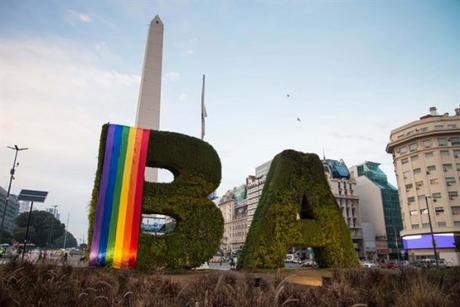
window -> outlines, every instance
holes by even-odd
[[[434,165],[429,165],[431,166],[427,166],[427,171],[431,172],[436,170],[436,166]]]
[[[417,168],[413,170],[413,173],[416,174],[420,174],[421,172],[421,168]]]
[[[439,153],[441,153],[441,157],[449,157],[449,151],[445,150],[443,150]]]
[[[456,124],[449,124],[446,126],[450,129],[452,129],[456,128]]]
[[[413,185],[414,184],[406,184],[405,187],[406,187],[406,191],[407,191],[411,189],[412,189]]]
[[[432,178],[434,179],[430,179],[430,183],[431,185],[435,185],[438,184],[438,179],[436,178]]]
[[[415,197],[408,197],[407,201],[408,201],[409,204],[415,202]]]
[[[459,171],[460,171],[460,163],[457,163],[456,166],[456,170]]]
[[[411,172],[409,171],[404,171],[403,174],[404,179],[406,179],[410,176]]]
[[[455,158],[460,158],[460,150],[455,150],[453,151],[454,157]]]
[[[408,158],[403,158],[405,159],[401,159],[401,164],[407,164],[408,162]]]
[[[417,150],[417,144],[415,143],[409,145],[409,150],[412,152]]]
[[[432,144],[431,145],[431,140],[425,140],[421,143],[423,143],[423,147],[426,148],[431,148]]]
[[[454,185],[456,182],[455,177],[447,177],[445,178],[446,182],[446,185],[449,186]]]
[[[454,198],[458,197],[458,192],[456,191],[452,191],[448,192],[449,199],[453,200]]]
[[[425,158],[433,158],[434,155],[433,152],[426,152],[425,154]],[[460,150],[459,153],[460,155]]]
[[[409,152],[408,151],[408,147],[406,146],[402,147],[399,148],[399,153],[402,154]]]
[[[419,190],[423,185],[423,181],[417,181],[419,182],[415,182],[416,191],[417,190]]]
[[[460,137],[456,136],[458,137],[451,137],[450,140],[451,144],[454,145],[460,145]]]
[[[452,164],[443,164],[443,171],[446,172],[450,170],[452,170],[453,166],[452,168]]]
[[[410,216],[414,216],[418,215],[418,210],[412,210],[409,212]]]
[[[411,156],[411,161],[417,161],[419,157],[417,156],[419,155],[413,155],[415,156]]]
[[[453,206],[451,207],[452,213],[452,215],[459,215],[460,217],[460,206]]]
[[[441,227],[446,227],[446,225],[447,227],[446,222],[438,222],[438,226]]]
[[[428,214],[428,209],[424,208],[425,209],[421,209],[420,212],[422,214]]]
[[[454,226],[456,227],[460,227],[460,221],[454,221]]]
[[[436,125],[435,124],[434,129],[441,129],[445,126],[443,125]]]
[[[420,129],[422,131],[420,132],[424,132],[428,131],[428,127],[424,127]]]
[[[438,137],[437,139],[438,143],[438,146],[447,146],[447,139],[444,137]]]
[[[441,193],[437,192],[438,193],[432,193],[432,198],[435,199],[441,198]]]
[[[428,223],[423,223],[422,226],[422,228],[429,228],[430,224]]]
[[[417,224],[413,224],[411,225],[412,229],[419,229],[419,225]]]
[[[436,207],[435,210],[436,215],[442,215],[444,212],[444,208],[442,207]]]

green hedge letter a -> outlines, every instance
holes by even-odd
[[[283,267],[286,254],[289,248],[294,246],[314,248],[316,260],[323,267],[349,267],[357,264],[357,256],[354,250],[350,235],[324,174],[323,166],[317,155],[298,152],[291,150],[287,150],[280,153],[274,158],[251,226],[246,241],[239,263],[240,268],[246,269]]]

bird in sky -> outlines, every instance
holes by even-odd
[[[300,122],[301,122],[301,120],[298,116],[297,118],[297,121]]]

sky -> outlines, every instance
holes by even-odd
[[[460,102],[460,1],[361,1],[287,1],[269,0],[247,1],[137,0],[64,1],[2,0],[0,5],[0,186],[7,188],[14,152],[5,147],[16,144],[30,149],[21,153],[12,192],[17,193],[23,188],[49,191],[48,199],[37,208],[57,205],[63,221],[70,215],[69,229],[79,241],[86,235],[88,207],[97,163],[98,141],[102,124],[108,122],[130,125],[134,123],[148,24],[155,15],[159,14],[165,26],[160,129],[199,137],[201,76],[206,73],[206,106],[208,115],[205,140],[214,146],[222,161],[222,180],[218,194],[244,182],[246,176],[254,173],[255,168],[286,148],[315,153],[334,159],[343,159],[349,167],[367,161],[379,162],[393,184],[395,179],[391,156],[385,152],[391,130],[427,114],[429,106],[437,106],[440,113],[453,112]],[[172,180],[166,171],[160,175],[163,181]]]

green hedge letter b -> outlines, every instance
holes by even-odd
[[[221,176],[221,165],[219,157],[211,145],[199,139],[176,133],[151,130],[146,167],[164,168],[171,171],[174,176],[174,181],[170,183],[155,183],[145,182],[142,209],[143,214],[164,214],[172,217],[177,221],[174,231],[161,237],[140,233],[137,265],[138,269],[190,269],[198,266],[208,260],[217,252],[223,232],[223,218],[218,208],[208,199],[208,195],[215,191],[220,184]]]
[[[276,156],[273,161],[251,226],[246,241],[239,263],[239,267],[245,269],[284,267],[284,262],[288,249],[293,246],[302,247],[310,247],[314,249],[317,262],[323,267],[349,267],[357,264],[357,256],[354,250],[350,235],[324,174],[323,166],[317,155],[298,152],[291,150],[286,150]]]
[[[223,219],[219,209],[207,197],[219,187],[221,176],[221,165],[219,157],[211,145],[199,139],[176,133],[150,130],[145,166],[150,167],[168,169],[174,176],[174,180],[170,183],[156,183],[144,182],[141,213],[146,214],[163,214],[174,218],[176,222],[175,228],[172,232],[159,236],[140,232],[137,248],[137,268],[141,270],[184,269],[189,269],[199,266],[212,257],[217,252],[223,232]],[[102,131],[99,152],[99,159],[89,216],[90,223],[89,238],[92,238],[98,192],[104,158],[105,142],[108,132],[108,125],[104,125]]]

